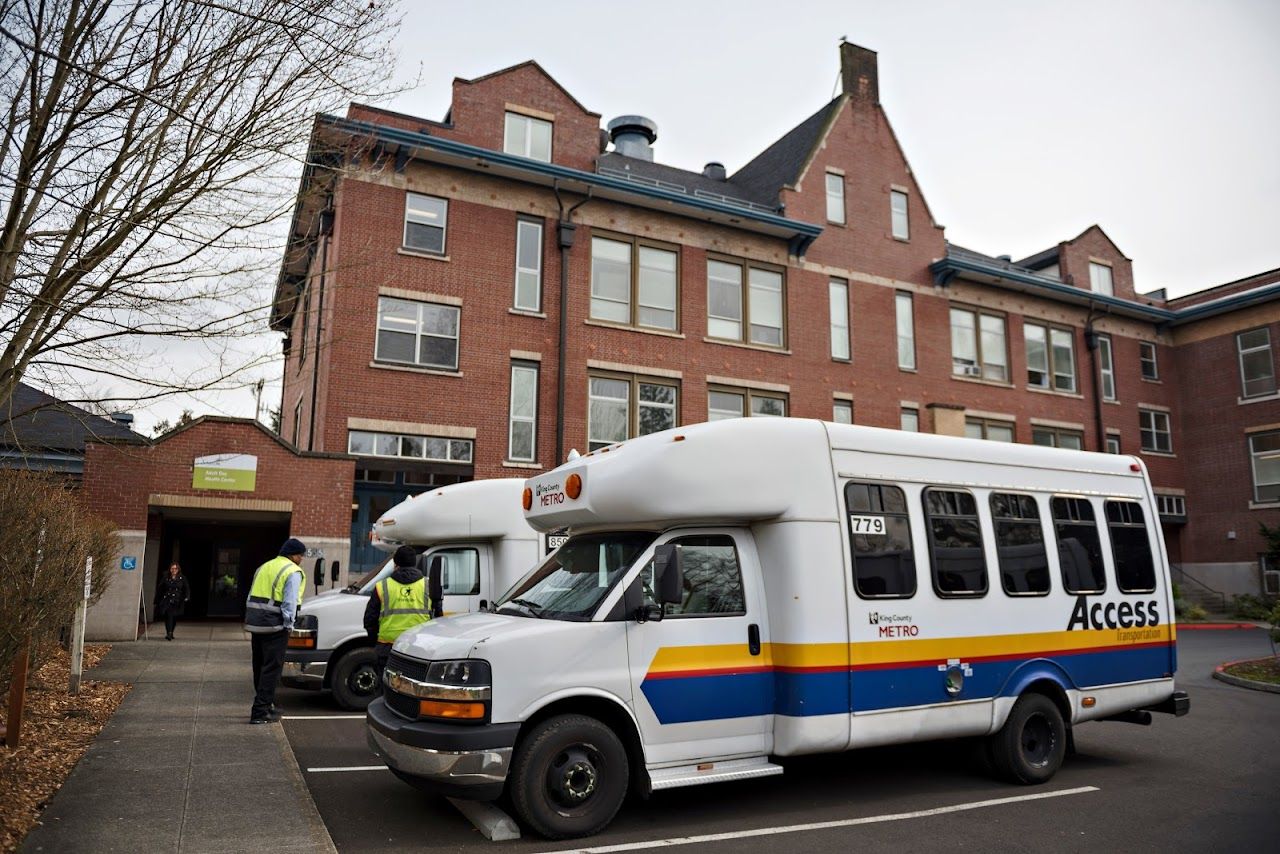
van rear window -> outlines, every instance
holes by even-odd
[[[887,485],[851,482],[846,485],[845,492],[849,521],[854,583],[858,595],[864,598],[909,598],[916,592],[916,573],[906,498],[901,488]]]
[[[1149,593],[1155,590],[1155,569],[1142,507],[1135,502],[1108,500],[1105,507],[1118,588],[1124,593]]]
[[[1050,574],[1039,511],[1035,499],[1028,495],[993,493],[990,497],[991,512],[996,541],[998,559],[1003,589],[1008,595],[1044,595],[1050,591]]]
[[[924,505],[930,541],[934,588],[940,596],[983,596],[987,592],[988,584],[981,532],[976,503],[972,494],[965,491],[929,488],[924,491]]]
[[[1055,496],[1052,500],[1052,511],[1064,587],[1068,593],[1075,594],[1104,592],[1106,587],[1104,565],[1095,515],[1091,503],[1085,498]]]

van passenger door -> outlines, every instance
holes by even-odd
[[[436,555],[442,556],[444,561],[441,580],[444,596],[443,609],[446,616],[456,613],[466,613],[478,611],[481,598],[492,599],[492,560],[491,551],[487,543],[444,546],[429,550],[427,566]]]
[[[635,711],[649,764],[689,762],[704,759],[767,754],[771,751],[774,692],[763,591],[754,543],[748,531],[727,528],[687,529],[661,536],[654,545],[670,541],[683,547],[684,599],[679,605],[666,605],[664,619],[639,622],[628,613],[628,648]],[[641,572],[626,601],[630,603],[654,604],[655,583],[652,560]]]

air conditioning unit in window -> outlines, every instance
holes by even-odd
[[[959,367],[959,373],[964,376],[973,377],[981,377],[981,368],[976,365],[963,365]]]

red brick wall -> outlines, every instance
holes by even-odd
[[[1062,243],[1059,248],[1059,269],[1062,280],[1086,291],[1091,289],[1090,269],[1089,265],[1092,257],[1111,265],[1114,295],[1121,298],[1132,300],[1137,299],[1132,269],[1132,262],[1123,255],[1099,227],[1093,226],[1073,240]]]

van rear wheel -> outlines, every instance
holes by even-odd
[[[363,711],[380,693],[380,682],[375,649],[371,647],[358,647],[348,651],[341,656],[334,665],[331,680],[331,688],[334,700],[343,709],[354,711]]]
[[[992,763],[998,776],[1015,783],[1030,785],[1046,782],[1051,779],[1060,767],[1066,752],[1067,738],[1065,723],[1058,707],[1052,700],[1041,694],[1032,693],[1021,696],[1015,703],[1003,727],[989,741]]]
[[[534,831],[549,839],[562,839],[588,836],[599,832],[612,820],[625,798],[629,781],[629,764],[626,750],[616,734],[604,724],[594,718],[570,714],[551,717],[535,726],[517,747],[508,782],[508,792],[517,814]]]

